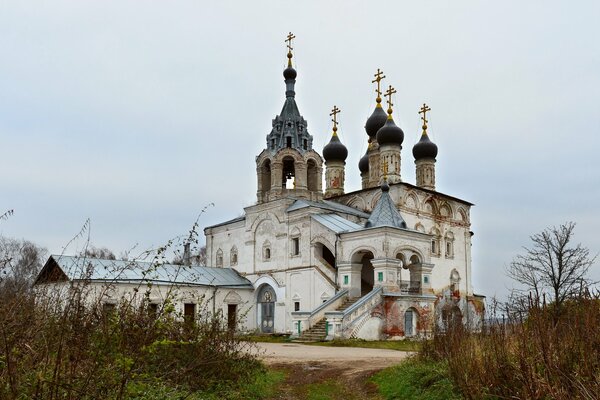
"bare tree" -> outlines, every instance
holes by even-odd
[[[0,236],[0,291],[13,293],[26,290],[30,287],[38,273],[41,269],[45,260],[47,252],[46,250],[27,240],[21,240]]]
[[[116,260],[115,254],[109,249],[105,247],[97,247],[90,245],[89,247],[85,248],[85,250],[81,252],[80,256],[94,258],[112,260]]]
[[[512,261],[507,271],[509,276],[524,286],[528,294],[532,294],[537,300],[547,296],[555,305],[557,312],[569,297],[576,296],[592,284],[587,276],[589,269],[596,260],[596,256],[591,257],[588,249],[580,244],[574,245],[572,242],[576,223],[568,222],[557,227],[548,228],[530,237],[533,243],[531,247],[524,247],[525,254],[519,255]]]

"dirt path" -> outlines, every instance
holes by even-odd
[[[258,343],[259,353],[265,363],[276,369],[283,370],[287,373],[287,378],[275,399],[281,400],[304,399],[308,398],[352,400],[373,399],[378,399],[376,387],[367,380],[371,375],[380,370],[399,363],[412,353],[392,350],[343,347],[330,347],[314,346],[291,343],[287,344],[275,343]]]

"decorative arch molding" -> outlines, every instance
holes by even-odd
[[[366,208],[366,204],[365,199],[359,196],[353,196],[348,203],[348,206],[358,209],[363,210],[367,209]]]
[[[268,285],[274,290],[276,297],[275,302],[283,302],[285,298],[285,287],[280,287],[277,281],[272,277],[268,275],[262,275],[254,282],[254,286],[255,290],[254,297],[255,301],[258,302],[258,297],[263,286]]]
[[[312,159],[318,166],[322,166],[323,161],[321,156],[313,149],[310,150],[304,153],[304,158],[307,162]]]
[[[414,210],[419,211],[420,209],[420,205],[418,197],[414,192],[410,191],[405,194],[405,195],[403,199],[403,206],[406,208],[410,210]]]
[[[378,202],[381,197],[381,191],[378,191],[378,192],[374,194],[370,202],[370,210],[373,210],[375,206]]]
[[[466,211],[463,207],[459,207],[456,215],[458,220],[464,222],[465,224],[469,224],[468,215]]]
[[[262,165],[265,161],[266,160],[271,159],[271,152],[266,149],[265,148],[256,158],[256,162],[257,166],[258,166]]]
[[[410,259],[413,255],[417,255],[421,261],[423,263],[424,259],[422,252],[417,248],[413,246],[407,245],[401,245],[396,248],[393,253],[393,254],[395,258],[398,253],[400,253],[404,254],[405,260],[406,262],[410,261]]]
[[[434,227],[431,228],[429,234],[439,238],[440,237],[442,236],[441,233],[440,229],[434,226]]]
[[[439,215],[439,209],[437,205],[433,196],[428,196],[423,203],[423,207],[422,208],[424,212],[430,213],[434,215]],[[429,207],[430,208],[432,209],[430,211]]]
[[[255,234],[258,227],[261,224],[265,221],[270,221],[274,223],[281,224],[281,222],[278,217],[274,214],[270,212],[268,212],[262,216],[256,218],[252,224],[250,230]]]
[[[452,219],[454,219],[454,214],[452,206],[447,202],[444,202],[439,208],[439,212],[442,217],[446,217]]]
[[[239,294],[234,291],[229,291],[225,297],[223,301],[223,303],[230,304],[238,304],[242,303],[242,299]]]
[[[311,246],[313,246],[313,247],[319,243],[320,243],[324,245],[329,248],[329,250],[333,252],[332,249],[335,249],[335,246],[326,238],[322,235],[316,235],[311,241]]]
[[[293,148],[284,148],[280,150],[273,156],[273,162],[279,162],[279,163],[283,162],[283,158],[290,157],[294,159],[295,164],[299,164],[297,163],[303,164],[304,162],[304,158],[301,153],[297,150]]]
[[[414,229],[419,232],[424,233],[425,233],[425,227],[419,222],[415,225]]]
[[[290,232],[290,236],[301,236],[301,232],[299,228],[296,225]]]
[[[359,255],[357,254],[363,252],[369,252],[373,254],[374,258],[380,258],[377,256],[381,256],[381,254],[377,252],[377,250],[373,247],[372,246],[360,245],[355,248],[348,253],[351,254],[350,261],[353,262],[359,262],[362,260],[362,256],[357,260],[356,261],[355,256]]]

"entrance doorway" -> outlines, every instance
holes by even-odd
[[[373,290],[374,282],[374,269],[371,261],[374,257],[371,252],[367,252],[362,256],[361,263],[362,264],[361,271],[361,297],[367,294]]]
[[[234,332],[236,328],[237,316],[237,304],[228,304],[228,308],[227,321],[228,329],[230,332]]]
[[[274,333],[274,310],[276,298],[275,293],[272,287],[268,285],[264,285],[260,290],[258,296],[258,300],[260,313],[259,317],[260,329],[262,333]]]
[[[408,309],[405,313],[404,323],[405,331],[405,336],[408,337],[414,336],[416,333],[417,318],[417,314],[415,310],[411,308],[412,309]]]

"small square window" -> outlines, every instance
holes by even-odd
[[[348,285],[349,281],[349,277],[348,275],[344,275],[343,278],[344,285]]]
[[[383,272],[378,272],[378,280],[379,282],[383,282],[384,278],[384,276]]]
[[[299,311],[300,309],[300,303],[301,302],[297,301],[295,302],[294,303],[294,311]]]
[[[429,281],[429,277],[428,276],[424,276],[423,278],[423,282],[426,283],[430,282]]]

